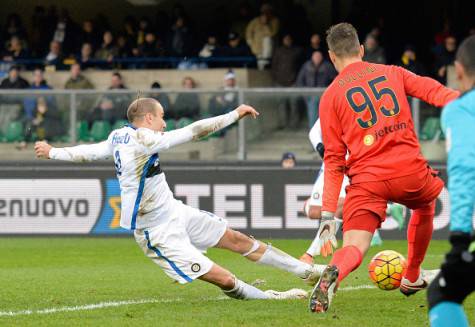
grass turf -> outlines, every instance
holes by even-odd
[[[324,315],[310,314],[307,308],[307,301],[243,301],[223,299],[219,289],[200,281],[182,286],[174,283],[153,263],[145,257],[132,238],[70,238],[22,237],[18,238],[2,237],[0,241],[0,281],[1,285],[0,310],[0,326],[13,325],[50,326],[54,325],[83,326],[166,326],[351,326],[428,326],[427,307],[424,291],[406,299],[397,291],[383,291],[376,289],[354,288],[363,285],[371,285],[366,269],[369,258],[381,249],[390,249],[406,253],[405,241],[385,241],[383,246],[372,248],[359,269],[351,274],[341,286],[329,312]],[[267,282],[260,288],[282,290],[296,287],[308,289],[301,281],[290,274],[268,267],[256,265],[237,255],[223,250],[211,249],[208,254],[216,262],[229,269],[240,278],[249,282],[264,278]],[[437,268],[448,248],[446,241],[433,241],[424,264],[426,268]],[[156,302],[100,308],[89,308],[79,307],[74,311],[44,313],[44,309],[54,309],[102,303],[100,302],[143,300]],[[300,255],[308,244],[306,240],[273,240],[272,244],[296,256]],[[465,305],[470,321],[475,322],[475,298],[470,296]],[[6,316],[6,312],[18,313],[14,316]],[[20,312],[29,309],[32,313]],[[42,313],[34,313],[43,309]]]

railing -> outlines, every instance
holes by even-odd
[[[252,56],[240,56],[236,57],[156,57],[138,57],[114,58],[110,61],[98,59],[92,59],[87,62],[88,65],[100,68],[128,68],[136,69],[149,68],[149,66],[170,67],[175,68],[181,64],[184,66],[202,65],[207,66],[209,65],[223,67],[252,67],[256,66],[256,57]],[[0,60],[0,67],[4,68],[1,70],[7,70],[10,65],[19,65],[27,68],[28,69],[32,69],[40,65],[49,65],[45,59],[31,58],[25,58],[12,61],[4,61]],[[75,62],[75,58],[65,58],[61,64],[65,68]]]
[[[43,138],[72,145],[80,142],[99,141],[101,137],[100,133],[87,139],[82,133],[90,132],[97,121],[106,121],[108,128],[124,119],[128,104],[137,97],[137,90],[31,90],[0,90],[0,137],[4,142],[31,141]],[[220,134],[223,138],[231,138],[231,142],[222,150],[236,154],[235,159],[246,160],[248,151],[247,147],[249,142],[253,143],[264,140],[267,136],[280,129],[290,128],[307,132],[310,127],[305,115],[314,120],[319,99],[324,90],[323,88],[247,88],[227,91],[202,89],[186,90],[178,89],[141,90],[141,97],[152,96],[161,101],[165,108],[166,117],[175,119],[174,123],[187,124],[180,120],[181,116],[188,116],[191,120],[227,112],[242,102],[255,106],[262,114],[259,120],[240,120],[238,128],[226,135]],[[421,101],[412,98],[411,104],[416,131],[419,133],[424,122],[421,116]],[[42,105],[46,107],[50,121],[46,124],[45,119],[37,125],[38,119],[48,116],[39,114]]]

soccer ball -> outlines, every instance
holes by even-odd
[[[369,264],[368,269],[371,280],[382,290],[393,290],[399,288],[403,276],[407,268],[407,264],[405,258],[398,252],[390,250],[386,250],[378,253],[372,258]]]

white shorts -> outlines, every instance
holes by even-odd
[[[322,206],[322,198],[324,183],[324,170],[320,170],[320,171],[313,187],[312,192],[310,198],[308,202],[310,206]],[[339,197],[341,198],[345,198],[346,197],[346,193],[345,189],[350,183],[348,178],[345,174],[343,181],[342,186]]]
[[[158,225],[150,228],[135,230],[135,239],[146,255],[162,268],[168,276],[182,284],[190,282],[206,273],[211,269],[213,262],[203,254],[207,249],[216,245],[225,233],[227,226],[227,221],[211,213],[180,204],[177,208],[175,216],[162,222]]]

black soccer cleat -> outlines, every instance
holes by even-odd
[[[325,268],[318,282],[315,286],[312,292],[310,297],[309,308],[311,312],[320,313],[325,313],[329,308],[336,290],[338,279],[339,271],[337,267],[333,265],[330,265]]]

